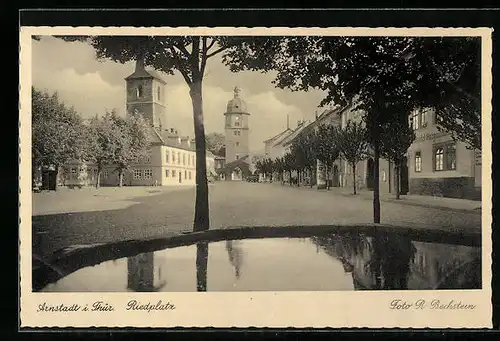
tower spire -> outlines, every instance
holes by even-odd
[[[240,94],[241,90],[238,86],[235,86],[233,90],[234,94],[234,98],[238,98],[239,96],[239,92]]]
[[[137,58],[136,63],[135,71],[141,71],[145,69],[144,56],[141,54],[139,54]]]

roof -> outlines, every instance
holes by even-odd
[[[152,78],[157,80],[164,84],[166,84],[166,82],[163,78],[163,77],[158,71],[151,69],[138,68],[132,74],[125,78],[125,80],[136,79],[150,79]]]
[[[263,141],[264,143],[269,142],[271,142],[277,139],[282,136],[286,133],[288,132],[292,132],[293,131],[289,128],[287,128],[287,129],[268,139]]]
[[[225,166],[216,170],[217,174],[224,173],[228,173],[232,172],[235,168],[240,168],[243,174],[247,175],[251,174],[249,162],[248,161],[249,155],[245,155],[245,156],[226,164]]]
[[[286,146],[292,142],[308,125],[306,125],[305,123],[295,129],[292,133],[285,137],[284,139],[277,143],[277,144],[281,144],[284,146]]]

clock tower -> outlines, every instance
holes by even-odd
[[[247,105],[245,101],[241,99],[239,94],[241,90],[236,86],[233,91],[234,93],[234,98],[228,101],[226,111],[224,114],[225,118],[225,134],[226,152],[225,159],[226,163],[229,163],[245,156],[249,156],[249,118],[250,114],[247,109]]]

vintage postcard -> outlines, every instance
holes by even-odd
[[[48,27],[20,27],[20,327],[175,327],[492,328],[491,285],[491,181],[492,45],[490,28],[220,28]]]

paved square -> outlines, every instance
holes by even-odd
[[[195,191],[193,187],[144,187],[140,188],[123,188],[68,190],[52,193],[33,193],[33,253],[44,257],[62,247],[78,244],[100,243],[132,239],[162,237],[192,230],[194,207]],[[210,186],[210,211],[211,229],[233,226],[274,226],[349,223],[372,223],[372,202],[361,196],[349,196],[311,189],[302,189],[278,184],[235,182],[218,182]],[[403,205],[398,203],[381,201],[381,222],[393,224],[451,229],[479,229],[481,225],[481,215],[473,212]]]

